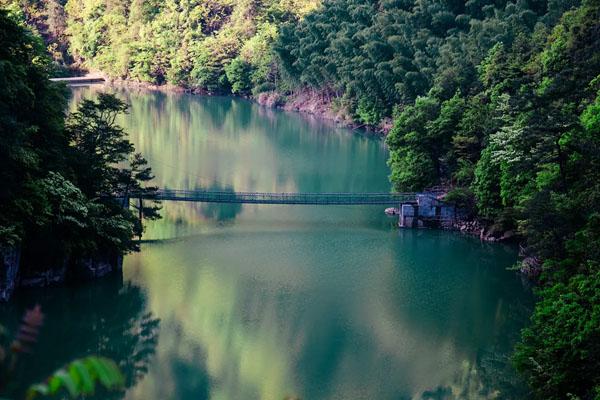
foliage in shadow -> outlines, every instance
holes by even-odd
[[[63,290],[38,290],[24,291],[23,295],[18,295],[13,302],[0,308],[0,314],[11,330],[18,324],[19,316],[34,302],[42,304],[46,317],[44,326],[40,330],[39,341],[31,354],[25,355],[15,375],[14,382],[42,381],[56,370],[72,360],[94,354],[109,358],[115,361],[123,373],[125,380],[124,389],[134,386],[147,372],[158,342],[159,320],[153,317],[152,313],[147,311],[145,295],[141,288],[130,283],[123,283],[120,276],[110,276],[93,284],[69,288],[67,292]],[[15,398],[22,398],[26,389],[25,385],[14,384],[5,395]],[[124,398],[125,391],[116,392],[103,392],[89,398],[114,399]]]

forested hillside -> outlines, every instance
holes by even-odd
[[[298,26],[288,25],[282,28],[277,50],[285,69],[298,83],[330,91],[345,100],[345,105],[355,112],[359,120],[376,125],[382,117],[391,115],[394,105],[411,103],[418,95],[429,93],[444,99],[451,98],[458,89],[465,93],[478,89],[477,66],[485,58],[487,51],[500,41],[509,47],[519,36],[535,31],[540,35],[557,21],[576,1],[520,1],[516,2],[483,0],[477,1],[422,1],[386,0],[380,1],[332,0],[325,3],[319,11],[311,14]]]
[[[1,0],[14,10],[23,13],[23,17],[40,32],[54,52],[55,59],[70,61],[85,68],[98,69],[112,77],[123,78],[156,84],[170,84],[216,92],[249,93],[252,88],[267,82],[276,82],[279,75],[271,47],[277,36],[278,26],[285,22],[297,22],[300,17],[316,7],[318,0],[221,0],[197,1],[79,0],[62,1],[58,0]],[[55,51],[68,48],[68,55]]]
[[[61,68],[66,68],[72,64],[74,59],[70,56],[69,45],[69,40],[66,33],[66,18],[64,10],[64,0],[28,1],[0,0],[0,7],[7,9],[12,15],[27,23],[30,29],[41,37],[46,45],[47,50],[53,60],[61,69],[54,69],[53,74],[62,73]]]

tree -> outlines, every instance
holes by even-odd
[[[134,151],[133,145],[125,138],[125,133],[115,122],[117,116],[127,110],[127,106],[113,95],[100,93],[97,100],[83,100],[75,113],[71,114],[67,122],[66,130],[73,149],[73,160],[76,164],[76,169],[78,176],[77,182],[86,196],[94,198],[115,193],[118,189],[119,183],[119,169],[118,164],[126,160],[129,155]]]
[[[231,89],[233,93],[240,94],[248,94],[251,89],[251,69],[250,65],[246,62],[236,57],[230,64],[225,67],[225,71],[227,78],[231,85]]]
[[[402,110],[395,119],[394,126],[387,137],[386,142],[390,148],[391,156],[389,163],[392,170],[391,180],[396,190],[403,191],[419,191],[436,183],[439,178],[440,166],[438,147],[434,135],[430,135],[427,128],[428,122],[434,120],[439,116],[440,106],[436,99],[428,97],[420,97],[416,101],[414,106],[409,106]]]
[[[110,231],[100,230],[95,233],[115,244],[120,243],[119,250],[124,251],[137,249],[137,245],[131,239],[131,231],[137,236],[141,236],[142,230],[141,219],[158,219],[159,204],[152,200],[145,206],[136,205],[139,218],[135,217],[126,207],[129,197],[152,199],[158,188],[145,185],[154,178],[146,161],[134,148],[121,127],[116,124],[116,117],[127,110],[127,105],[113,95],[100,93],[97,100],[84,100],[68,119],[66,129],[72,144],[72,159],[77,172],[76,181],[82,192],[94,203],[93,212],[99,223],[95,226],[107,228],[111,227]],[[121,222],[114,224],[109,222],[111,218],[115,218]],[[108,223],[101,223],[106,218]],[[117,240],[109,240],[112,236]]]
[[[0,10],[0,176],[3,186],[0,196],[0,206],[3,211],[0,216],[0,245],[14,245],[26,236],[26,221],[34,221],[36,217],[36,208],[31,200],[40,180],[48,169],[64,168],[65,164],[64,156],[67,143],[62,133],[63,119],[63,109],[66,105],[65,92],[47,80],[49,73],[52,69],[49,59],[45,54],[41,40],[25,28],[4,10]]]

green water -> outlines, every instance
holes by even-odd
[[[28,369],[41,378],[70,359],[92,353],[107,355],[119,361],[127,377],[127,390],[112,397],[132,399],[193,399],[236,400],[300,398],[306,400],[331,399],[440,399],[521,398],[522,390],[507,357],[529,313],[532,297],[516,274],[505,269],[516,261],[515,249],[439,231],[397,229],[379,206],[294,206],[163,203],[163,219],[148,226],[142,251],[125,258],[123,277],[114,277],[79,287],[25,291],[1,311],[8,326],[14,326],[25,307],[40,301],[47,315],[42,341]],[[363,133],[342,129],[299,115],[270,110],[239,99],[142,92],[122,92],[118,94],[132,106],[129,114],[121,120],[135,144],[152,165],[158,186],[179,189],[209,188],[281,192],[389,191],[386,150],[381,140]],[[74,90],[74,103],[103,89],[81,88]]]

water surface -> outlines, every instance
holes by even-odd
[[[142,251],[126,257],[123,275],[80,287],[23,292],[6,310],[14,322],[25,307],[39,300],[48,314],[41,359],[33,368],[40,377],[72,358],[91,353],[107,354],[120,362],[128,378],[128,390],[116,396],[131,399],[307,399],[439,399],[518,398],[523,394],[507,357],[529,312],[531,297],[518,277],[505,269],[514,263],[517,255],[512,247],[486,244],[454,234],[428,230],[398,230],[379,206],[306,206],[163,203],[163,219],[148,226]],[[146,92],[120,91],[118,95],[132,105],[129,114],[120,120],[155,172],[157,186],[175,189],[207,189],[282,192],[388,192],[387,150],[379,138],[298,115],[267,109],[240,99]],[[73,103],[105,88],[76,88]]]

